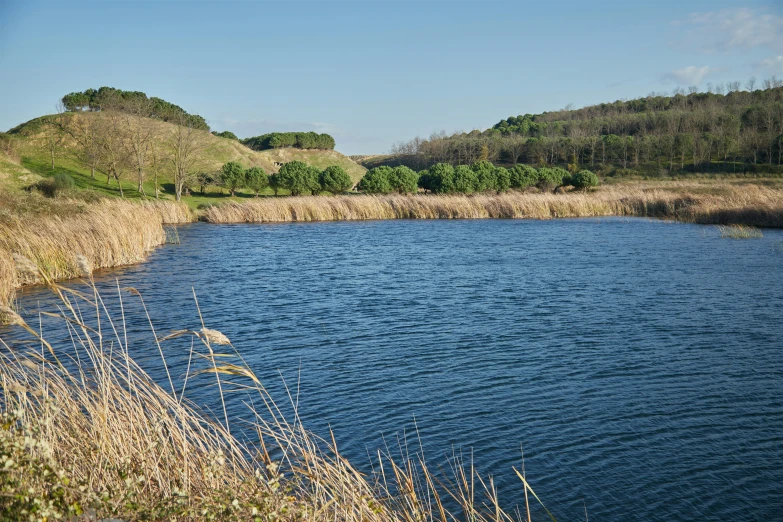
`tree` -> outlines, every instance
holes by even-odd
[[[590,171],[586,170],[582,170],[570,176],[570,184],[575,188],[581,190],[585,190],[591,187],[597,186],[599,183],[599,179],[597,175]]]
[[[281,186],[279,176],[277,173],[273,173],[268,176],[270,189],[271,187],[273,191],[276,197]]]
[[[488,161],[483,160],[475,163],[470,168],[476,173],[477,179],[476,191],[481,192],[489,190],[497,190],[497,182],[495,174],[495,166]]]
[[[508,191],[510,187],[511,180],[510,176],[510,172],[506,168],[502,167],[496,167],[494,170],[495,189],[499,193]]]
[[[78,146],[77,158],[84,166],[90,168],[91,174],[91,178],[95,180],[95,172],[100,162],[101,146],[99,133],[100,129],[99,115],[73,115],[68,121],[65,127],[66,131],[76,142]]]
[[[100,146],[101,148],[100,157],[102,164],[102,169],[107,175],[107,186],[112,178],[116,181],[121,197],[124,197],[124,194],[121,181],[121,177],[130,164],[130,160],[127,149],[122,138],[122,124],[120,114],[115,112],[109,112],[101,116],[99,134]]]
[[[537,183],[538,177],[536,169],[527,165],[516,165],[509,170],[510,178],[510,188],[523,189],[536,184]]]
[[[450,164],[444,163],[438,163],[429,168],[429,172],[428,181],[431,191],[437,193],[450,193],[455,191],[454,177],[455,175],[454,169]]]
[[[269,185],[269,179],[264,170],[258,167],[252,167],[245,172],[245,186],[253,190],[255,194],[255,198],[259,196],[259,192]]]
[[[144,180],[144,172],[148,159],[148,153],[155,136],[155,126],[148,121],[148,117],[152,109],[151,101],[145,98],[137,98],[135,101],[126,103],[122,119],[124,124],[123,133],[123,139],[133,166],[137,173],[137,190],[140,194],[145,195],[143,184]]]
[[[236,189],[243,187],[245,183],[245,171],[239,163],[231,161],[223,165],[220,176],[221,182],[229,189],[231,197],[235,196]]]
[[[175,194],[175,199],[180,202],[185,185],[197,174],[199,164],[202,160],[202,153],[205,146],[206,132],[196,128],[190,118],[181,115],[178,119],[179,124],[174,125],[166,140],[168,151],[168,159],[174,176]]]
[[[461,193],[473,193],[478,185],[478,178],[476,174],[469,166],[464,165],[460,165],[454,168],[453,183],[455,191]]]
[[[229,131],[218,132],[216,131],[212,131],[212,134],[218,137],[220,137],[233,140],[240,141],[239,139],[233,132]]]
[[[358,190],[369,193],[388,193],[392,191],[392,187],[390,181],[390,177],[393,172],[393,168],[386,166],[381,166],[369,170],[362,178],[357,186]]]
[[[292,161],[283,165],[278,173],[278,181],[280,186],[289,189],[292,195],[296,196],[308,193],[317,194],[321,188],[318,182],[318,177],[319,171],[300,161]]]
[[[396,166],[388,176],[388,177],[391,190],[402,194],[415,193],[418,189],[418,174],[411,169],[405,166]]]
[[[329,166],[326,169],[319,173],[318,181],[322,191],[326,191],[336,195],[349,190],[353,185],[353,181],[343,168],[339,166]]]

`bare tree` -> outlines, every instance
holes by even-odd
[[[746,83],[746,90],[752,93],[754,90],[756,82],[756,80],[755,76],[752,76]]]
[[[95,172],[99,165],[101,156],[102,146],[100,138],[100,115],[80,115],[72,115],[65,127],[66,132],[76,141],[79,147],[77,157],[81,163],[91,169],[91,178],[95,180]]]
[[[103,168],[107,175],[107,184],[109,184],[112,177],[117,183],[121,198],[124,197],[122,185],[120,180],[125,170],[128,166],[130,162],[127,149],[124,142],[122,132],[122,115],[113,111],[102,111],[101,123],[99,132],[101,149],[100,157]]]
[[[183,115],[170,132],[167,140],[168,160],[174,176],[175,194],[175,199],[180,202],[183,190],[198,172],[198,168],[202,160],[202,152],[206,144],[205,131],[195,129],[189,121]]]
[[[148,154],[152,143],[155,137],[155,125],[148,119],[152,111],[152,102],[147,98],[135,100],[131,103],[126,103],[123,115],[123,139],[133,166],[137,174],[137,191],[142,195],[146,196],[144,189],[144,171],[148,162]]]

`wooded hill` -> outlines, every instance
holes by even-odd
[[[136,112],[103,109],[99,111],[69,112],[37,118],[0,135],[0,150],[6,156],[0,170],[6,170],[5,182],[21,179],[13,186],[34,183],[36,175],[47,179],[62,173],[72,177],[77,189],[90,189],[98,193],[127,197],[155,197],[176,199],[183,198],[193,206],[229,196],[221,186],[203,180],[216,180],[221,167],[228,162],[236,162],[244,168],[259,167],[267,174],[276,173],[285,162],[299,161],[320,170],[336,165],[344,169],[356,184],[367,170],[335,150],[309,150],[290,148],[255,151],[234,139],[221,137],[189,125],[180,125],[143,116]],[[237,197],[255,195],[238,190]]]
[[[780,173],[783,156],[783,82],[773,78],[764,82],[761,89],[756,89],[755,80],[750,80],[743,90],[738,82],[712,87],[706,92],[676,90],[672,95],[653,95],[629,101],[619,101],[581,108],[515,116],[501,120],[490,129],[450,135],[435,133],[426,139],[418,138],[395,145],[389,158],[368,158],[363,164],[369,167],[397,162],[419,169],[440,162],[468,165],[480,159],[512,165],[522,163],[543,166],[561,166],[573,171],[586,167],[606,175],[635,175],[654,176],[700,172],[759,172]]]

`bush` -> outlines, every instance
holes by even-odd
[[[406,166],[396,166],[389,175],[389,181],[391,190],[402,194],[413,193],[417,192],[419,175],[414,171]]]
[[[475,172],[469,167],[465,165],[460,165],[455,167],[453,180],[455,191],[461,193],[473,193],[478,185],[478,178]]]
[[[570,183],[573,186],[577,189],[584,190],[599,185],[599,179],[597,175],[588,170],[581,170],[571,176]]]
[[[318,182],[320,172],[316,169],[300,161],[291,161],[283,165],[277,175],[276,180],[280,187],[287,188],[295,196],[310,193],[314,195],[318,194],[321,188]]]
[[[69,175],[65,173],[58,173],[50,178],[42,180],[35,185],[35,188],[48,197],[54,197],[59,193],[65,190],[71,190],[75,188],[75,183],[73,178]]]
[[[493,172],[494,176],[494,180],[495,188],[499,193],[508,191],[511,182],[510,173],[507,168],[501,167],[496,167]]]
[[[236,189],[244,186],[245,180],[245,171],[239,163],[235,162],[229,162],[224,164],[221,170],[220,178],[222,182],[230,191],[231,196],[234,196]]]
[[[439,163],[430,167],[428,179],[427,181],[431,191],[437,193],[450,193],[455,191],[454,179],[455,171],[451,165],[446,163]]]
[[[341,166],[329,166],[323,171],[319,173],[318,181],[322,191],[326,191],[336,195],[337,194],[350,190],[353,185],[353,181]]]
[[[569,177],[569,173],[564,169],[557,167],[552,168],[542,168],[538,170],[537,177],[536,186],[542,190],[552,190],[562,185],[564,179]]]
[[[252,167],[245,172],[245,186],[251,189],[255,192],[255,197],[258,197],[260,191],[267,187],[269,184],[269,179],[264,170],[258,167]]]
[[[481,192],[491,190],[497,190],[497,186],[494,166],[491,162],[484,160],[474,163],[470,168],[476,173],[477,179],[476,191]]]
[[[538,174],[535,168],[527,165],[516,165],[509,170],[510,178],[510,187],[516,189],[523,189],[535,185],[538,180]]]
[[[369,193],[383,194],[391,192],[392,188],[391,185],[390,178],[393,173],[393,168],[386,166],[381,166],[369,170],[362,178],[357,187],[361,191]]]

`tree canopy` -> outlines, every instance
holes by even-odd
[[[332,150],[335,146],[334,138],[328,134],[320,134],[313,132],[274,132],[245,139],[241,142],[252,149],[260,151],[265,150],[290,147],[304,149],[309,149]]]
[[[291,161],[283,165],[277,174],[276,181],[280,187],[288,189],[294,196],[306,194],[310,193],[314,195],[319,193],[321,188],[318,179],[320,173],[317,169],[299,161]]]
[[[98,89],[88,89],[82,92],[75,92],[65,95],[61,100],[66,111],[91,111],[112,110],[122,112],[136,112],[143,116],[179,124],[184,123],[196,129],[209,131],[209,127],[204,118],[198,115],[190,114],[180,107],[157,97],[148,97],[145,93],[138,91],[125,91],[110,87],[102,87]]]
[[[245,183],[245,171],[239,163],[235,162],[228,162],[222,166],[220,178],[223,184],[229,189],[232,196],[234,196],[236,189],[243,187]]]
[[[343,168],[339,166],[329,166],[319,174],[318,181],[322,191],[326,191],[335,194],[339,194],[348,190],[350,190],[353,185],[353,181]]]

